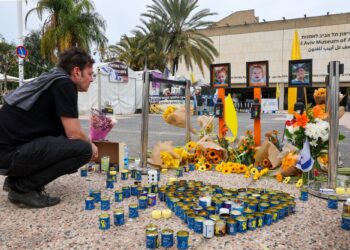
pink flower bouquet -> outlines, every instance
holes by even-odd
[[[116,122],[112,119],[106,116],[107,115],[98,110],[94,109],[93,108],[91,112],[90,123],[90,136],[91,140],[105,140],[105,139],[108,134],[112,129],[114,126]]]

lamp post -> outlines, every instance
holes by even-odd
[[[23,19],[22,8],[23,0],[17,0],[17,14],[18,32],[18,46],[22,46],[23,44]],[[24,82],[24,73],[23,62],[23,58],[18,57],[18,62],[19,80],[19,86],[22,86]]]

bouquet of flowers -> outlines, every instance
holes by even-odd
[[[306,111],[302,115],[298,114],[295,114],[295,119],[286,122],[286,129],[285,134],[288,140],[300,150],[303,148],[304,139],[308,139],[310,145],[311,155],[315,160],[323,153],[328,150],[329,124],[328,122],[315,117],[309,106]]]
[[[182,128],[186,128],[186,121],[185,117],[186,117],[185,107],[177,107],[173,105],[169,105],[164,111],[162,115],[163,120],[167,123],[176,127]],[[191,132],[195,134],[197,134],[197,132],[192,128],[191,127]]]
[[[252,131],[248,130],[247,130],[244,137],[242,137],[236,148],[234,150],[235,157],[234,157],[237,162],[247,165],[253,164],[255,160],[254,156],[256,151],[256,149]]]
[[[115,120],[108,117],[102,112],[101,111],[96,109],[92,109],[91,111],[90,122],[90,136],[91,140],[104,140],[108,134],[112,129],[116,123],[116,121]]]

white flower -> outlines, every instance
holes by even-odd
[[[308,123],[305,128],[305,133],[310,140],[315,142],[313,142],[313,144],[317,143],[317,140],[321,138],[322,142],[326,142],[328,140],[329,134],[329,123],[325,121],[319,119],[315,119],[315,123]]]

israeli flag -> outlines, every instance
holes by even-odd
[[[303,145],[303,147],[300,153],[300,156],[298,161],[296,165],[296,169],[297,168],[304,172],[309,172],[312,168],[314,163],[314,159],[311,156],[310,150],[310,146],[308,140],[306,139]]]

